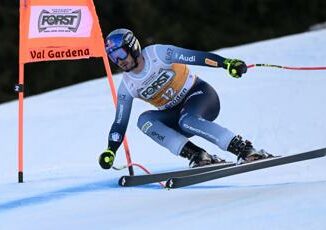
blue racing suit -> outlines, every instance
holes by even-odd
[[[216,67],[223,67],[224,58],[218,55],[212,53],[181,48],[170,45],[160,45],[158,44],[149,46],[142,50],[142,55],[144,59],[144,68],[140,73],[136,74],[132,72],[125,72],[121,83],[118,89],[118,101],[115,119],[109,134],[109,148],[115,152],[121,144],[127,127],[134,98],[138,98],[154,105],[159,110],[152,110],[142,113],[139,118],[137,125],[141,131],[162,146],[168,149],[174,154],[179,155],[182,148],[188,142],[188,138],[195,135],[199,136],[219,146],[222,150],[226,150],[230,142],[236,135],[227,129],[213,122],[219,114],[220,106],[218,95],[210,85],[195,75],[190,72],[186,64]]]

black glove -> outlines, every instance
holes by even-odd
[[[227,70],[232,77],[236,78],[240,78],[242,75],[243,74],[247,72],[247,65],[243,61],[236,59],[225,59],[225,61],[223,62],[225,70],[226,68]]]
[[[99,162],[100,166],[104,169],[110,169],[113,165],[113,164],[115,157],[115,152],[109,149],[106,150],[101,154],[99,158]]]

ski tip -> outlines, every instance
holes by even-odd
[[[118,184],[123,187],[126,186],[126,176],[123,176],[119,179]]]
[[[165,188],[168,189],[175,188],[173,186],[174,184],[173,179],[168,179],[165,184]]]

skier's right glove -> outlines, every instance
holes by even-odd
[[[110,169],[113,165],[113,164],[115,157],[115,152],[111,151],[113,150],[108,149],[106,150],[101,154],[99,158],[99,162],[100,166],[104,169]]]

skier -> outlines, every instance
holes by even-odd
[[[236,59],[228,59],[212,53],[181,48],[175,46],[158,44],[147,46],[142,50],[137,39],[129,29],[115,29],[106,38],[106,51],[110,60],[124,71],[122,81],[118,89],[118,99],[115,119],[109,134],[108,148],[100,155],[99,164],[104,170],[112,167],[115,158],[115,154],[122,142],[127,127],[132,106],[133,99],[138,98],[154,105],[158,110],[146,111],[140,115],[137,125],[141,131],[162,146],[168,149],[174,154],[190,160],[189,167],[195,167],[226,162],[215,155],[211,155],[193,143],[187,138],[197,135],[215,144],[220,148],[235,154],[240,162],[249,162],[272,157],[272,155],[263,150],[257,151],[249,140],[244,140],[240,135],[236,135],[228,129],[213,122],[219,114],[220,106],[219,97],[212,87],[188,69],[187,64],[214,67],[221,67],[227,70],[232,77],[239,78],[247,71],[247,66],[243,61]]]

